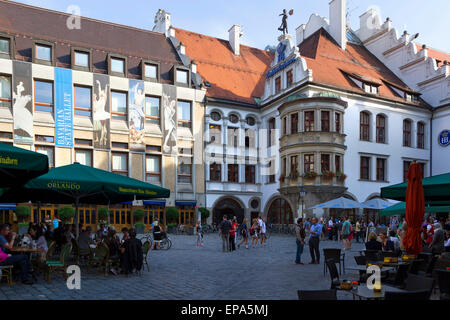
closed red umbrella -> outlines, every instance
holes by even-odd
[[[421,225],[423,221],[425,210],[425,205],[424,192],[422,184],[422,176],[420,166],[418,163],[414,162],[410,166],[408,173],[408,182],[406,194],[406,214],[407,230],[406,235],[403,241],[403,244],[407,253],[416,255],[422,251],[421,236]]]

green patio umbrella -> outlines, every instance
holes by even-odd
[[[0,198],[0,202],[23,202],[27,201],[58,204],[75,204],[76,210],[76,233],[78,236],[78,207],[80,203],[87,204],[114,204],[136,200],[142,200],[154,198],[166,198],[170,197],[170,190],[138,180],[103,170],[79,164],[77,163],[51,169],[48,173],[31,180],[22,187],[18,188],[12,188],[5,192]]]
[[[392,206],[382,210],[379,212],[379,216],[386,216],[405,215],[406,213],[406,203],[404,202],[400,202]],[[425,213],[431,213],[450,212],[450,202],[447,201],[447,203],[443,202],[438,204],[430,203],[426,203],[425,208]]]
[[[23,184],[29,180],[39,176],[48,172],[48,158],[46,155],[31,151],[9,145],[8,144],[0,143],[0,188],[4,188]]]
[[[425,178],[421,181],[424,189],[425,201],[435,201],[446,200],[450,199],[450,173],[448,173],[439,175]],[[385,187],[381,188],[381,197],[401,201],[405,201],[406,190],[407,186],[407,182],[399,184]]]

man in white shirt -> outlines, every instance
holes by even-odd
[[[260,220],[261,222],[260,221],[261,238],[261,245],[265,245],[267,237],[266,239],[266,225],[264,219],[260,218],[259,222]]]

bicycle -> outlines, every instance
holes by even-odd
[[[159,243],[159,246],[160,250],[168,250],[171,248],[172,244],[172,242],[169,236],[165,233],[162,234],[162,239],[160,240],[154,240],[155,244],[158,243]],[[151,246],[152,250],[155,250],[153,245]]]

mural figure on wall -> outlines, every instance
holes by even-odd
[[[33,115],[31,109],[27,106],[32,99],[30,95],[24,95],[25,88],[23,82],[20,82],[16,88],[16,92],[13,92],[13,108],[15,116],[14,118],[15,134],[20,137],[25,138],[33,139]]]
[[[165,137],[164,141],[163,148],[164,153],[177,154],[177,149],[176,122],[175,118],[176,114],[176,100],[171,100],[167,94],[163,93],[162,102],[164,113],[164,123]]]
[[[131,149],[145,151],[145,146],[144,139],[145,133],[144,129],[145,117],[144,108],[145,104],[144,81],[130,80],[130,89],[129,93],[130,101],[129,117],[130,139]]]
[[[108,125],[110,118],[110,113],[106,111],[107,104],[108,100],[108,92],[109,84],[106,84],[104,89],[102,90],[101,84],[99,80],[95,80],[98,88],[98,94],[94,93],[93,109],[94,131],[94,144],[107,149],[108,141]]]

